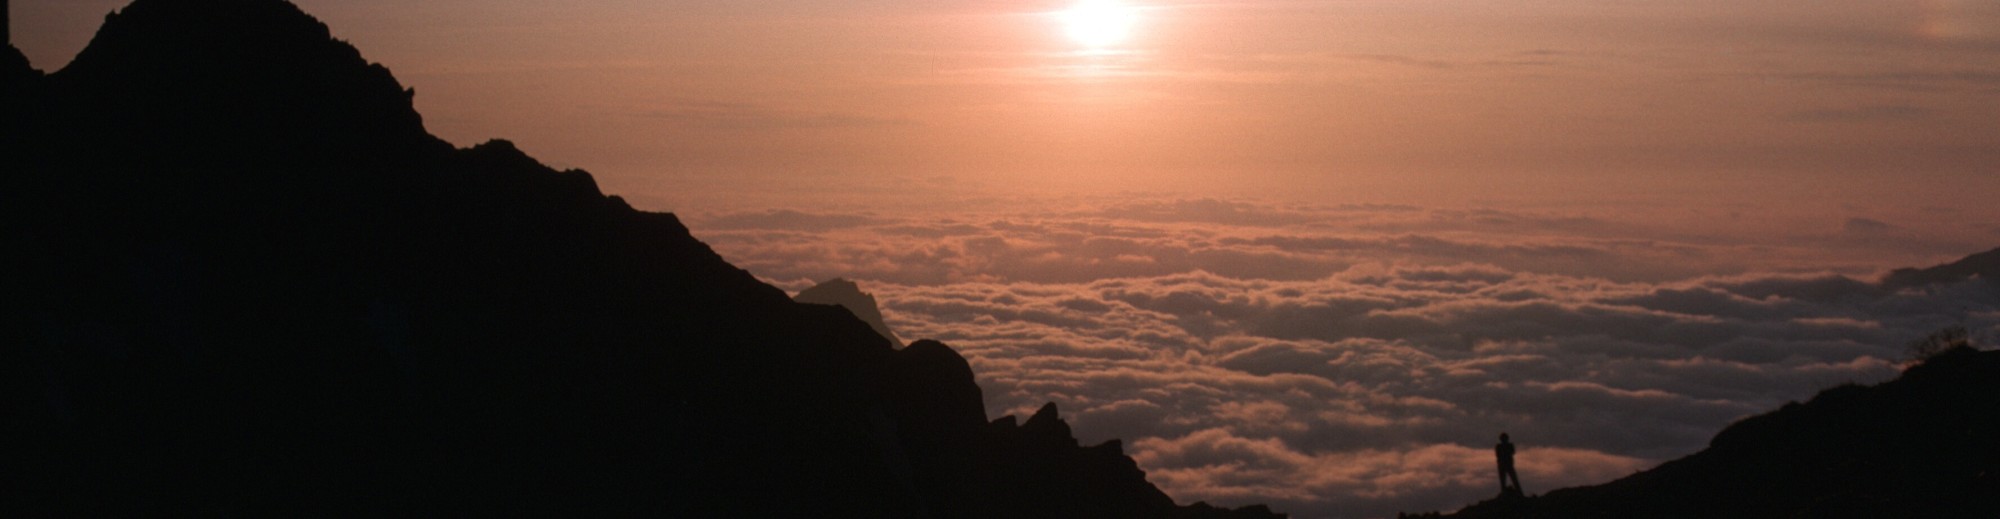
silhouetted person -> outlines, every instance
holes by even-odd
[[[1514,463],[1515,446],[1511,443],[1507,434],[1501,433],[1499,442],[1494,448],[1497,460],[1502,492],[1503,495],[1508,494],[1521,495],[1521,486],[1518,475],[1515,470]]]

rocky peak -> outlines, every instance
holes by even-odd
[[[921,340],[896,353],[892,358],[899,378],[889,388],[901,408],[898,413],[913,423],[933,424],[935,429],[953,431],[970,431],[985,423],[983,395],[976,383],[974,373],[966,360],[948,346],[934,340]]]
[[[427,133],[412,103],[413,91],[403,88],[385,67],[367,62],[353,46],[333,38],[326,25],[283,0],[138,0],[109,16],[89,45],[66,67],[51,76],[54,101],[72,112],[67,128],[94,142],[138,148],[169,159],[198,159],[195,164],[225,163],[261,167],[273,162],[325,164],[330,167],[406,161],[415,156],[446,152],[450,147]]]
[[[1077,447],[1077,441],[1074,437],[1071,429],[1065,421],[1060,418],[1056,403],[1050,402],[1042,407],[1021,425],[1021,432],[1033,442],[1066,447]]]

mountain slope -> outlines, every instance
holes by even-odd
[[[969,368],[947,347],[932,342],[900,351],[844,310],[799,303],[719,258],[672,215],[640,212],[600,192],[587,172],[551,170],[501,140],[458,150],[425,132],[407,89],[295,6],[278,0],[139,0],[113,16],[69,67],[46,75],[9,73],[0,187],[0,247],[10,268],[0,274],[0,385],[14,442],[2,447],[10,515],[483,515],[556,514],[769,517],[1220,517],[1226,510],[1173,506],[1117,450],[1014,440],[1023,434],[986,423]],[[1039,499],[1055,485],[1063,499]]]
[[[1718,434],[1704,451],[1607,484],[1553,491],[1541,497],[1490,500],[1446,516],[1465,518],[1511,518],[1622,517],[1637,518],[1900,517],[1955,518],[1991,517],[2000,512],[2000,351],[1982,352],[1963,347],[1943,352],[1892,381],[1869,387],[1849,385],[1824,391],[1810,401],[1739,421]]]
[[[1907,288],[1964,281],[1976,278],[1984,280],[1990,284],[2000,282],[2000,249],[1995,249],[1966,257],[1954,262],[1927,268],[1900,268],[1883,277],[1882,284],[1890,288]]]

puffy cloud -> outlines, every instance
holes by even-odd
[[[1236,505],[1266,501],[1300,517],[1367,517],[1456,507],[1494,494],[1490,442],[1502,430],[1522,444],[1521,468],[1530,491],[1604,481],[1699,449],[1728,422],[1841,383],[1883,381],[1900,369],[1902,341],[1959,321],[1990,334],[2000,331],[2000,294],[1984,283],[1885,290],[1837,256],[1811,260],[1810,247],[1685,238],[1612,217],[1382,206],[1279,205],[1200,200],[1114,200],[1097,205],[928,219],[887,213],[799,212],[728,213],[712,217],[721,226],[695,231],[736,264],[792,290],[835,275],[861,280],[883,302],[886,319],[902,336],[943,340],[966,354],[986,392],[990,414],[1026,414],[1048,401],[1059,402],[1084,442],[1123,437],[1151,480],[1178,498]]]

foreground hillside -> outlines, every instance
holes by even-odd
[[[1444,517],[1473,518],[1786,518],[1990,518],[2000,514],[2000,351],[1978,351],[1961,347],[1943,352],[1906,371],[1899,379],[1874,386],[1844,386],[1824,391],[1811,400],[1740,421],[1718,434],[1706,450],[1608,484],[1552,491],[1540,497],[1495,499]]]
[[[406,89],[315,20],[280,0],[140,0],[112,16],[72,65],[50,74],[35,72],[10,47],[0,63],[0,167],[0,245],[9,266],[0,279],[0,378],[12,441],[2,448],[11,515],[467,515],[572,513],[685,517],[1275,517],[1267,510],[1179,506],[1149,483],[1116,443],[1080,447],[1052,406],[1030,418],[987,421],[971,369],[950,347],[924,340],[902,350],[842,309],[797,303],[719,258],[672,215],[640,212],[601,192],[585,172],[551,170],[502,141],[458,150],[427,133]]]

